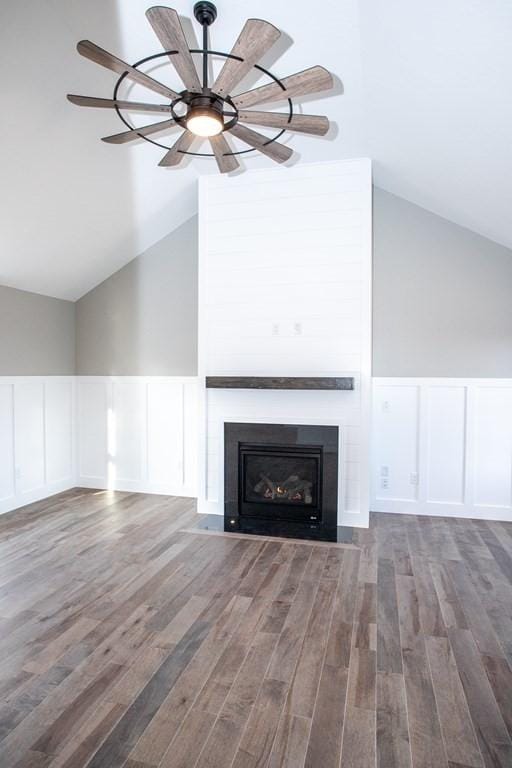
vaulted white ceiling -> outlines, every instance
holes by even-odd
[[[247,17],[261,17],[281,28],[283,37],[262,63],[282,77],[315,64],[323,64],[342,80],[333,95],[302,100],[303,111],[328,115],[337,125],[327,139],[289,135],[287,142],[297,150],[296,162],[312,162],[358,156],[372,157],[376,185],[512,248],[512,4],[507,0],[431,0],[427,3],[404,0],[249,0],[245,3],[217,0],[219,16],[212,30],[212,48],[229,51]],[[196,180],[200,174],[217,172],[214,161],[195,159],[178,170],[157,167],[163,151],[142,141],[133,146],[109,146],[98,139],[124,129],[114,112],[76,108],[65,100],[66,92],[109,97],[117,76],[78,56],[74,47],[79,39],[88,38],[130,62],[162,50],[143,14],[153,3],[145,0],[18,0],[2,4],[0,12],[0,56],[3,114],[0,123],[0,283],[74,300],[175,228],[196,211]],[[167,64],[152,73],[179,90],[180,82]],[[192,17],[193,0],[168,0],[186,20]],[[253,155],[244,161],[246,168],[265,167],[273,161]],[[159,97],[135,86],[130,97],[158,101]],[[199,29],[195,22],[184,23],[191,46]],[[132,115],[136,126],[155,121],[150,115]]]

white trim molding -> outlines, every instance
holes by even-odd
[[[512,521],[512,379],[412,378],[373,378],[373,428],[371,472],[371,507],[372,511]]]

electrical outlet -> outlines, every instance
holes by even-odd
[[[387,400],[383,401],[382,402],[382,411],[385,412],[389,412],[390,410],[390,402]]]
[[[16,480],[20,480],[21,478],[21,469],[20,467],[16,467],[15,472],[15,478]]]
[[[380,476],[383,478],[388,478],[389,476],[389,467],[385,465],[382,465],[380,468]]]
[[[410,475],[410,484],[413,485],[418,485],[419,480],[418,473],[416,472],[412,472]]]
[[[279,336],[280,334],[280,327],[278,323],[273,323],[272,326],[272,335],[275,336]]]
[[[302,334],[302,323],[300,322],[294,322],[293,329],[294,335],[297,336],[301,336]]]
[[[386,478],[381,478],[380,485],[381,489],[386,490],[390,489],[389,488],[389,480]]]

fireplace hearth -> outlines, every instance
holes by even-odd
[[[333,426],[225,423],[225,507],[224,530],[229,531],[240,531],[260,534],[336,541],[337,529],[338,457],[338,428]]]

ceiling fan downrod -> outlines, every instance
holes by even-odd
[[[205,0],[201,0],[194,5],[194,15],[197,21],[202,25],[203,31],[203,89],[208,89],[208,27],[213,24],[217,16],[217,10],[214,4]]]

